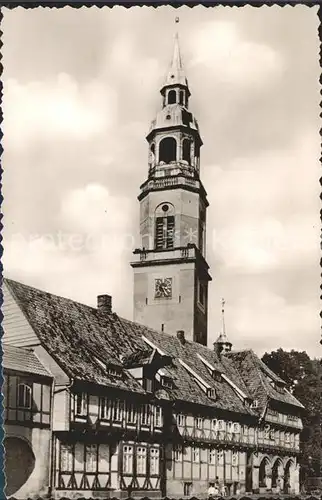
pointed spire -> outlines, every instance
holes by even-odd
[[[225,319],[225,300],[223,297],[221,300],[221,304],[222,308],[221,310],[222,318],[222,329],[220,334],[215,343],[215,344],[219,344],[222,345],[225,351],[230,351],[232,346],[231,342],[228,339],[227,334],[226,336]]]
[[[182,59],[180,50],[179,39],[178,31],[177,30],[174,37],[174,41],[173,54],[171,64],[163,87],[173,85],[179,84],[188,87],[188,82],[184,71]],[[175,23],[178,24],[179,22],[179,17],[175,17]]]

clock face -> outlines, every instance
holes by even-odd
[[[171,298],[172,296],[172,278],[159,278],[155,279],[155,298]]]

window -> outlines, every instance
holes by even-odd
[[[182,414],[178,414],[177,417],[177,422],[178,426],[185,426],[186,420],[186,416]]]
[[[22,383],[18,385],[18,407],[21,408],[30,409],[31,407],[32,398],[31,393],[32,395],[32,390],[30,386]]]
[[[232,465],[234,466],[238,466],[238,451],[233,451],[232,454]]]
[[[136,448],[137,471],[137,474],[146,474],[146,457],[147,459],[146,447],[141,447],[141,446]]]
[[[195,427],[198,429],[202,429],[203,427],[203,418],[199,417],[195,418]]]
[[[120,422],[121,422],[123,418],[124,408],[124,402],[119,400],[115,400],[113,404],[113,410],[112,414],[113,416],[113,420]]]
[[[75,408],[76,416],[86,416],[87,414],[88,405],[87,394],[85,393],[77,393],[75,396]]]
[[[214,465],[215,465],[216,459],[216,449],[214,448],[209,450],[209,464]]]
[[[191,153],[190,155],[191,148],[191,144],[189,139],[184,139],[182,145],[182,157],[185,162],[186,160],[189,165],[191,164]]]
[[[156,427],[161,427],[162,425],[162,408],[158,406],[156,406],[154,410],[155,420],[154,422]]]
[[[227,424],[227,428],[226,431],[229,436],[232,432],[232,422],[228,422]]]
[[[155,245],[156,249],[165,249],[174,247],[174,234],[175,220],[174,216],[166,216],[162,217],[156,217],[155,234]]]
[[[234,423],[233,426],[233,433],[239,433],[240,431],[240,427],[238,423]]]
[[[250,406],[250,407],[254,409],[257,408],[258,408],[258,400],[253,400],[253,401]]]
[[[185,104],[184,103],[185,94],[184,91],[181,90],[179,94],[179,104],[181,105]]]
[[[193,121],[191,113],[185,110],[182,110],[182,121],[184,125],[189,126],[190,122],[192,122]]]
[[[150,425],[150,408],[148,404],[141,406],[141,424],[144,425]]]
[[[216,397],[216,393],[214,389],[210,388],[208,389],[207,390],[207,396],[212,399],[215,399]]]
[[[217,420],[215,419],[213,420],[212,421],[212,430],[216,431],[217,429]]]
[[[148,392],[152,392],[153,390],[153,380],[149,378],[144,378],[144,385],[143,383],[144,389]]]
[[[159,148],[159,162],[164,162],[167,164],[171,162],[175,162],[177,158],[177,143],[175,138],[171,137],[166,137],[160,141]]]
[[[126,445],[124,446],[123,447],[123,473],[128,474],[132,474],[133,472],[133,446]]]
[[[181,462],[182,460],[182,455],[183,455],[182,451],[183,451],[181,446],[177,446],[174,451],[174,460],[177,462]]]
[[[173,382],[171,378],[169,377],[164,377],[166,376],[162,377],[161,382],[162,386],[166,387],[167,388],[171,388],[169,389],[173,388]]]
[[[218,450],[218,463],[219,465],[223,465],[224,461],[224,454],[223,450]]]
[[[176,91],[174,90],[170,90],[168,94],[168,104],[175,104],[176,102]]]
[[[86,465],[86,472],[96,472],[97,468],[97,445],[88,445],[85,447]]]
[[[150,475],[158,475],[159,473],[159,449],[157,448],[150,448]]]
[[[193,447],[192,450],[192,461],[195,463],[199,463],[200,459],[200,449],[197,447]]]
[[[285,443],[289,443],[290,441],[290,435],[287,431],[285,434]]]
[[[128,403],[127,408],[127,422],[133,424],[135,424],[137,421],[137,413],[135,405],[132,403]]]
[[[190,482],[184,482],[184,496],[190,496],[191,494],[192,487],[192,483]]]
[[[225,430],[225,422],[223,420],[219,420],[218,423],[218,430],[221,431]]]
[[[107,370],[108,374],[115,377],[121,377],[122,373],[121,370],[115,367],[108,367]]]
[[[71,445],[69,445],[61,444],[60,449],[60,470],[63,472],[71,472],[73,468],[73,449]]]
[[[108,399],[106,398],[101,398],[100,403],[100,417],[102,420],[106,419],[110,419],[111,415],[111,407]]]

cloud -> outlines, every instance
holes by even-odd
[[[241,36],[235,23],[226,21],[213,21],[204,23],[196,30],[189,41],[193,57],[191,62],[191,66],[197,65],[199,66],[204,65],[216,75],[216,80],[233,85],[238,86],[242,85],[249,86],[261,86],[271,84],[271,78],[279,75],[283,68],[283,62],[281,56],[271,47],[267,45],[246,40]],[[266,81],[269,76],[270,80]]]
[[[129,200],[121,196],[112,196],[106,187],[96,183],[92,183],[85,186],[85,187],[69,191],[65,196],[62,201],[60,217],[66,225],[80,231],[95,234],[108,231],[120,233],[125,232],[128,227]]]
[[[34,81],[24,84],[14,79],[9,79],[4,82],[4,92],[3,109],[4,113],[5,147],[28,147],[31,140],[37,141],[41,138],[53,140],[67,136],[71,139],[84,140],[101,133],[113,126],[117,117],[117,93],[102,81],[92,80],[85,84],[81,85],[69,75],[63,73],[48,81]]]
[[[263,290],[254,296],[242,297],[234,303],[234,311],[230,327],[234,338],[239,347],[247,347],[251,346],[262,353],[266,350],[272,350],[279,346],[283,338],[283,347],[286,349],[296,348],[306,350],[318,340],[319,330],[319,316],[317,307],[317,303],[313,301],[295,305],[288,304],[286,299],[280,296]],[[311,355],[316,353],[312,348]]]

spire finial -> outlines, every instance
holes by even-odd
[[[188,87],[188,83],[185,74],[182,60],[180,51],[179,40],[179,36],[177,26],[180,20],[177,15],[174,20],[176,28],[175,31],[174,38],[173,53],[171,62],[170,66],[163,88],[169,85],[173,86],[178,84],[183,86]]]

